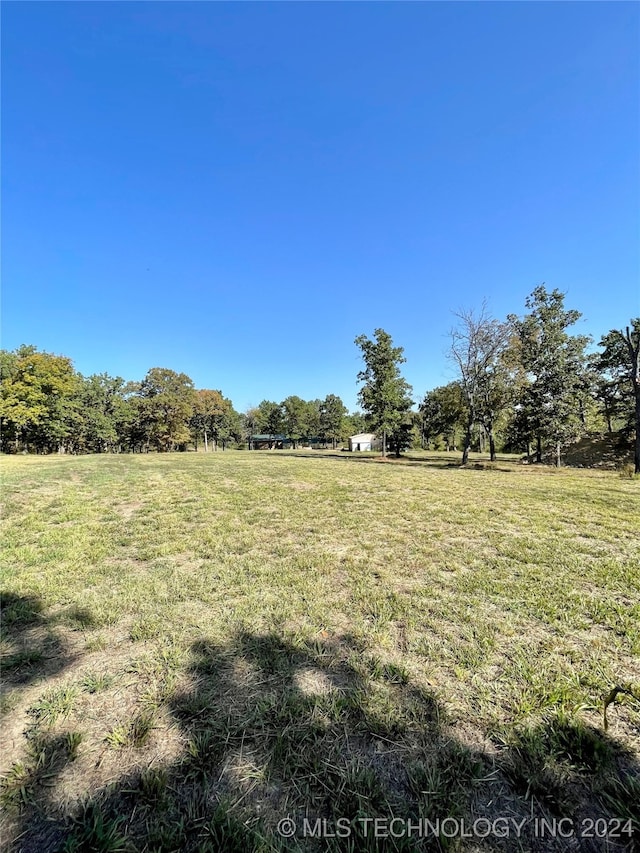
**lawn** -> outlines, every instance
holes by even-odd
[[[17,851],[188,851],[632,850],[640,823],[640,702],[622,692],[608,710],[609,731],[604,732],[603,703],[614,686],[640,687],[640,482],[604,472],[519,466],[508,461],[457,468],[453,455],[418,454],[395,463],[350,454],[229,451],[205,454],[3,458],[3,696],[2,799],[5,847]]]

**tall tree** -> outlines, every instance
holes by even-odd
[[[323,442],[331,441],[333,449],[336,449],[337,442],[344,438],[345,434],[345,418],[347,414],[347,409],[340,397],[330,393],[320,404],[319,411],[319,426],[318,433]]]
[[[305,437],[308,442],[319,437],[320,427],[320,412],[322,401],[318,399],[306,401],[305,406],[306,411],[305,418],[306,432]]]
[[[139,394],[141,402],[141,418],[146,438],[146,443],[155,446],[158,451],[169,451],[179,447],[185,447],[190,438],[189,425],[193,412],[195,392],[192,380],[185,374],[165,368],[151,368],[140,385]]]
[[[636,473],[640,473],[640,316],[631,320],[631,325],[626,327],[624,331],[612,330],[599,342],[603,350],[599,362],[600,369],[606,374],[613,385],[617,387],[629,404],[630,419],[635,429],[634,465]]]
[[[283,429],[285,433],[292,443],[295,449],[301,439],[308,436],[308,420],[309,412],[307,404],[299,397],[294,395],[286,398],[281,404]]]
[[[9,435],[14,444],[14,450],[23,446],[43,452],[71,450],[79,428],[80,416],[77,396],[81,381],[69,358],[39,351],[34,346],[21,346],[13,353],[4,353],[2,360],[2,377],[0,397],[0,417],[3,435]]]
[[[251,442],[252,436],[259,432],[259,411],[257,407],[253,406],[249,406],[244,413],[239,415],[239,426],[242,436],[242,440],[246,443],[248,448],[251,449]]]
[[[81,435],[82,449],[92,453],[100,453],[116,450],[123,441],[124,426],[127,422],[127,404],[124,396],[125,382],[121,377],[112,377],[105,373],[83,378],[79,393],[81,417]]]
[[[502,360],[509,338],[509,326],[489,316],[484,304],[477,316],[472,310],[465,310],[456,314],[459,321],[457,327],[451,331],[451,344],[449,356],[457,367],[460,385],[465,401],[467,414],[462,461],[463,465],[467,463],[471,444],[473,427],[477,422],[483,425],[489,438],[491,459],[495,460],[495,448],[494,429],[497,418],[506,405],[508,401],[506,372]]]
[[[466,407],[463,393],[459,382],[456,381],[434,389],[426,394],[419,408],[422,444],[435,440],[439,435],[444,438],[447,450],[456,447],[456,435],[459,430],[464,430],[466,422]]]
[[[225,406],[224,420],[219,433],[219,440],[222,446],[223,452],[226,448],[228,443],[233,442],[237,445],[243,441],[243,428],[241,415],[234,408],[230,399],[223,398]]]
[[[543,444],[548,443],[555,449],[556,465],[560,465],[562,447],[576,439],[585,431],[580,415],[580,400],[583,393],[586,360],[585,349],[590,339],[587,335],[571,335],[567,330],[579,320],[581,313],[575,310],[565,310],[564,295],[557,289],[549,293],[542,284],[525,300],[529,312],[522,319],[510,314],[509,319],[516,334],[513,341],[524,375],[519,402],[522,423],[528,423],[536,443],[536,462],[542,462]]]
[[[404,413],[402,419],[393,430],[388,433],[388,446],[398,459],[402,452],[413,445],[414,437],[414,417],[415,413],[408,411]]]
[[[191,426],[197,446],[197,440],[199,436],[203,437],[205,452],[209,450],[209,438],[213,438],[214,450],[217,450],[217,444],[220,434],[224,429],[228,406],[219,390],[203,389],[196,391],[195,395],[191,420]]]
[[[595,403],[602,416],[608,433],[612,434],[619,425],[628,423],[629,406],[628,393],[625,387],[625,377],[606,367],[601,367],[601,353],[589,355],[589,361],[591,376],[591,392]]]
[[[405,362],[403,347],[394,347],[391,336],[381,328],[374,330],[374,341],[363,335],[358,336],[354,341],[361,350],[366,368],[358,373],[358,381],[363,383],[358,394],[359,400],[365,411],[371,415],[374,429],[382,433],[382,456],[386,456],[388,434],[398,430],[411,406],[411,387],[402,376],[398,365]]]
[[[278,435],[282,433],[283,427],[283,412],[280,404],[263,399],[255,411],[255,424],[260,433],[270,436],[272,440]]]

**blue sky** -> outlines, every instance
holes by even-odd
[[[478,307],[485,297],[495,316],[524,312],[524,299],[539,283],[567,292],[566,305],[584,312],[579,330],[598,337],[640,311],[640,140],[639,5],[631,3],[6,3],[2,5],[3,347],[11,349],[23,342],[70,356],[82,373],[103,372],[138,380],[154,365],[187,372],[199,387],[220,388],[240,408],[293,394],[309,399],[336,392],[354,409],[360,357],[353,338],[382,326],[406,352],[405,374],[417,397],[454,376],[444,356],[455,309]]]

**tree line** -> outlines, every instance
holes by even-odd
[[[429,391],[412,413],[411,388],[402,377],[399,365],[405,361],[402,347],[394,347],[391,338],[382,328],[375,331],[373,341],[361,335],[354,341],[361,349],[366,368],[357,376],[362,385],[358,396],[375,429],[383,433],[383,455],[388,438],[397,453],[418,440],[423,448],[443,441],[448,449],[462,443],[462,464],[466,464],[472,447],[489,450],[491,460],[495,460],[498,441],[503,449],[524,452],[539,462],[551,454],[559,466],[564,448],[588,432],[605,429],[635,437],[635,471],[640,473],[640,316],[622,330],[611,330],[599,341],[600,352],[588,353],[591,336],[571,332],[582,313],[564,306],[564,294],[557,290],[550,292],[542,284],[526,299],[524,316],[510,314],[503,321],[492,318],[484,304],[479,311],[464,310],[455,314],[457,322],[450,334],[449,358],[457,376],[450,384]]]
[[[267,400],[241,414],[220,390],[197,389],[188,375],[165,368],[151,368],[141,382],[131,382],[103,373],[85,377],[76,371],[69,357],[43,352],[26,344],[13,351],[0,351],[0,447],[3,452],[78,453],[172,451],[190,448],[212,450],[250,446],[252,436],[285,437],[295,446],[315,441],[334,448],[352,434],[373,431],[381,436],[384,450],[399,453],[410,447],[461,449],[464,465],[471,449],[488,450],[493,460],[498,449],[521,452],[541,461],[552,453],[558,465],[565,447],[587,432],[607,431],[635,437],[635,470],[640,473],[640,318],[633,319],[624,329],[609,331],[599,343],[600,352],[588,353],[591,337],[571,332],[581,315],[578,310],[566,309],[561,291],[548,292],[542,284],[526,299],[524,315],[509,314],[503,321],[493,318],[486,309],[460,311],[450,335],[449,358],[457,376],[452,382],[427,392],[415,408],[411,387],[402,376],[403,348],[395,346],[388,332],[376,328],[373,339],[357,336],[365,368],[358,373],[360,412],[350,413],[337,394],[309,401],[294,395],[279,403]]]
[[[131,382],[103,373],[85,377],[75,370],[70,357],[38,351],[35,346],[22,346],[14,351],[0,351],[0,409],[1,447],[4,452],[72,453],[144,452],[185,450],[189,447],[213,450],[247,446],[254,435],[263,434],[273,438],[284,436],[294,445],[314,440],[334,447],[353,431],[366,428],[365,417],[357,413],[350,416],[340,397],[330,394],[323,400],[307,401],[292,395],[280,403],[265,401],[241,414],[220,390],[196,389],[190,377],[166,368],[151,368],[141,382]]]

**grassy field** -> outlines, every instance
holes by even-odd
[[[347,454],[260,452],[136,456],[4,458],[3,477],[3,840],[14,851],[188,851],[633,850],[640,820],[640,705],[624,693],[608,709],[609,729],[603,732],[603,700],[615,685],[640,686],[640,482],[608,473],[473,462],[465,471],[454,466],[458,458],[424,454],[388,464]],[[555,837],[539,820],[573,819],[575,839]],[[292,838],[282,837],[277,822],[288,816],[296,823]],[[452,820],[438,838],[432,828],[447,817]],[[460,819],[474,828],[461,838]]]

